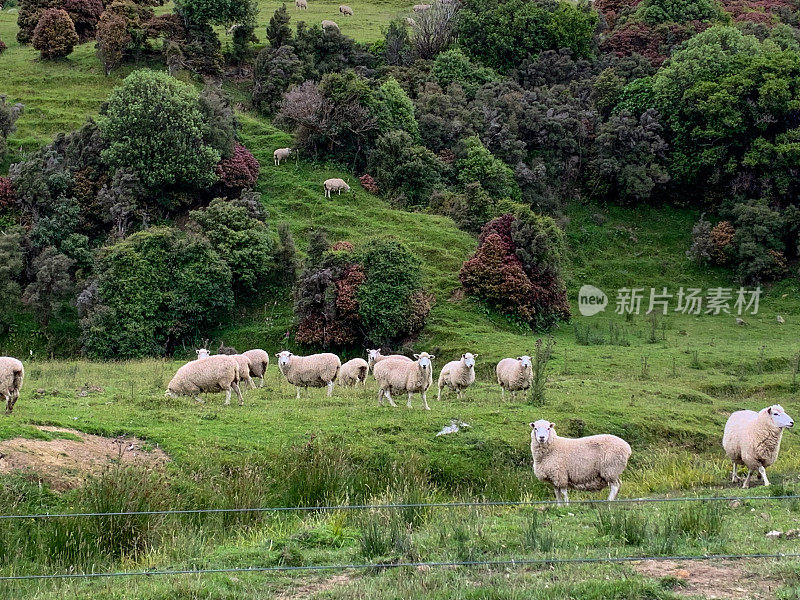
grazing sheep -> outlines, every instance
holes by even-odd
[[[396,407],[391,395],[392,392],[408,394],[407,408],[412,408],[411,400],[413,393],[419,392],[422,397],[425,409],[430,410],[425,394],[432,383],[432,361],[436,357],[424,352],[414,355],[415,361],[410,361],[399,359],[386,359],[376,364],[373,371],[375,378],[379,383],[378,401],[379,406],[383,405],[383,396],[387,398],[391,406]]]
[[[437,400],[441,401],[442,388],[446,386],[457,393],[457,399],[462,399],[464,390],[470,386],[475,382],[475,373],[474,368],[476,355],[469,353],[462,354],[461,360],[448,362],[441,370],[438,382],[438,389]]]
[[[253,378],[260,378],[260,383],[259,387],[264,387],[264,376],[269,365],[269,356],[267,352],[261,349],[252,349],[243,353],[250,361],[250,376]]]
[[[24,377],[24,370],[23,363],[17,359],[12,357],[0,357],[0,393],[6,402],[6,414],[11,414],[14,406],[19,397]]]
[[[324,185],[325,198],[331,198],[331,192],[336,191],[340,196],[342,191],[343,190],[349,192],[351,188],[345,181],[339,178],[333,178],[325,180]]]
[[[620,477],[627,465],[631,452],[630,444],[615,435],[602,434],[573,439],[560,437],[556,434],[554,423],[544,420],[539,420],[529,424],[531,428],[531,449],[534,465],[534,473],[538,480],[551,483],[554,487],[557,504],[569,504],[568,489],[591,491],[598,491],[610,487],[609,500],[615,500],[621,485]]]
[[[346,5],[340,5],[339,8],[339,12],[344,15],[347,16],[353,16],[353,9],[350,7]]]
[[[341,365],[338,377],[338,383],[343,386],[351,387],[361,383],[365,386],[369,367],[368,362],[361,358],[355,358]]]
[[[218,354],[234,355],[239,354],[238,350],[234,347],[229,346],[225,346],[223,341],[221,340],[217,353]]]
[[[748,324],[747,323],[744,319],[737,317],[735,320],[736,324],[740,326],[744,326]]]
[[[505,390],[512,392],[512,400],[516,400],[516,392],[526,390],[530,387],[532,380],[532,365],[530,356],[524,355],[515,359],[509,358],[502,359],[496,366],[496,374],[498,383],[501,387],[503,401],[505,398]]]
[[[210,351],[206,348],[199,348],[201,349],[196,349],[197,360],[201,360],[209,357],[210,355]]]
[[[274,158],[274,162],[275,166],[279,166],[282,160],[287,160],[292,153],[292,149],[288,147],[284,148],[280,148],[275,150],[273,154]]]
[[[283,351],[276,354],[278,361],[278,367],[289,383],[296,386],[297,390],[296,398],[300,399],[301,388],[316,387],[327,387],[327,396],[331,398],[335,381],[342,364],[339,357],[331,353],[324,353],[305,356],[297,356],[288,351]]]
[[[780,324],[785,324],[785,320],[781,315],[777,315],[777,322]]]
[[[765,486],[770,486],[765,469],[773,464],[778,456],[783,430],[794,426],[793,419],[787,415],[782,406],[776,404],[756,412],[749,410],[735,411],[727,420],[723,437],[723,446],[728,457],[733,463],[731,482],[738,482],[737,465],[746,465],[748,472],[742,487],[748,488],[751,475],[754,471],[758,471]]]
[[[337,32],[339,32],[339,28],[337,24],[333,21],[329,20],[322,20],[321,23],[323,30],[333,30]]]
[[[203,402],[197,394],[204,393],[212,393],[224,391],[226,395],[225,404],[230,405],[231,390],[235,391],[239,399],[239,404],[243,406],[243,399],[239,385],[239,364],[234,357],[222,354],[210,356],[202,360],[192,361],[180,367],[168,385],[165,395],[169,397],[174,397],[182,395],[189,395],[199,402]]]
[[[412,362],[412,359],[403,355],[396,354],[388,355],[382,355],[380,349],[367,349],[368,360],[368,364],[370,368],[374,369],[375,364],[387,359],[396,359],[403,360],[408,362]]]
[[[295,0],[295,5],[297,9],[301,9],[301,10],[309,8],[308,7],[308,5],[307,0]]]
[[[414,12],[421,13],[426,11],[430,9],[432,5],[428,4],[417,4],[412,7]]]

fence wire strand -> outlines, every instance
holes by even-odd
[[[766,553],[762,554],[725,554],[703,555],[651,556],[594,557],[562,558],[518,559],[468,561],[366,563],[324,565],[249,567],[239,567],[204,569],[129,571],[86,573],[31,574],[27,575],[0,576],[1,581],[109,578],[122,577],[193,575],[214,574],[289,572],[307,572],[398,568],[403,567],[467,567],[488,566],[492,567],[583,564],[614,563],[625,563],[649,561],[699,561],[777,559],[800,558],[800,553]]]
[[[467,508],[561,506],[556,500],[532,500],[530,501],[484,501],[443,503],[404,503],[382,504],[333,505],[234,508],[214,508],[112,512],[59,513],[17,514],[0,515],[0,520],[29,519],[43,519],[89,517],[137,516],[156,515],[181,515],[227,513],[312,512],[361,510],[385,510],[419,508]],[[640,504],[655,503],[703,502],[722,501],[757,501],[800,500],[800,495],[778,495],[774,496],[717,496],[681,497],[625,498],[613,500],[571,500],[567,506]]]

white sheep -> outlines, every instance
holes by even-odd
[[[297,9],[301,9],[301,10],[309,8],[308,7],[308,5],[307,0],[295,0],[295,5]]]
[[[397,407],[391,396],[392,392],[408,394],[407,408],[412,408],[411,402],[413,393],[421,393],[425,410],[430,410],[425,394],[432,383],[432,372],[433,368],[432,361],[436,356],[423,352],[414,355],[415,361],[396,359],[387,359],[376,363],[373,371],[375,378],[379,384],[378,401],[379,406],[383,405],[383,398],[388,399],[390,406]]]
[[[339,8],[339,12],[344,15],[347,16],[353,16],[353,10],[350,6],[344,5],[340,5]]]
[[[296,398],[300,399],[301,388],[316,387],[327,387],[327,396],[331,398],[335,381],[342,364],[339,357],[331,353],[324,353],[305,356],[297,356],[288,351],[283,351],[276,354],[278,361],[278,367],[289,383],[296,386],[297,390]]]
[[[507,358],[503,359],[497,364],[496,369],[497,382],[501,387],[503,401],[505,398],[506,389],[512,393],[512,400],[516,400],[516,392],[526,390],[530,387],[532,380],[532,365],[530,356],[525,355],[515,358]]]
[[[6,414],[11,414],[13,408],[19,397],[24,378],[24,370],[23,363],[17,359],[12,357],[0,357],[0,393],[6,402]]]
[[[531,428],[531,449],[534,466],[534,473],[538,480],[551,483],[554,487],[557,504],[569,503],[568,489],[588,491],[598,491],[610,487],[608,500],[615,501],[621,485],[621,475],[627,465],[631,452],[630,445],[624,440],[614,435],[604,434],[573,439],[561,437],[556,434],[555,424],[543,419],[529,424]]]
[[[292,149],[288,147],[284,148],[280,148],[275,150],[273,154],[274,158],[274,162],[275,166],[279,166],[282,160],[287,160],[292,153]]]
[[[464,390],[470,386],[475,382],[475,374],[474,367],[477,356],[469,353],[462,354],[460,360],[448,362],[442,369],[438,381],[438,389],[437,400],[440,401],[442,390],[445,386],[456,392],[458,399],[462,399]]]
[[[338,192],[338,195],[341,195],[342,190],[349,192],[351,189],[349,185],[343,180],[339,178],[326,179],[323,185],[326,199],[331,197],[331,192]]]
[[[338,377],[338,383],[343,386],[351,387],[361,383],[365,386],[369,367],[368,362],[361,358],[354,358],[344,363],[341,367]]]
[[[182,395],[189,395],[199,402],[203,402],[197,394],[204,393],[212,393],[224,391],[226,395],[225,404],[230,405],[231,390],[235,391],[239,399],[239,404],[243,406],[243,399],[239,385],[240,379],[238,362],[232,355],[213,355],[201,360],[192,361],[180,367],[168,385],[165,395],[169,397],[174,397]]]
[[[243,353],[250,361],[250,376],[253,378],[260,378],[260,383],[259,387],[264,387],[264,377],[269,364],[269,356],[267,352],[261,349],[252,349]]]
[[[201,360],[209,357],[210,355],[210,351],[206,348],[199,348],[201,349],[196,349],[196,352],[197,360]]]
[[[243,385],[245,390],[248,387],[255,389],[255,386],[250,375],[251,365],[250,359],[243,354],[231,355],[237,362],[239,369],[240,386]]]
[[[421,13],[426,11],[430,9],[432,5],[430,4],[417,4],[412,7],[414,12]]]
[[[731,478],[732,482],[738,482],[737,467],[741,465],[747,466],[748,472],[742,487],[748,488],[751,475],[754,471],[758,471],[765,486],[770,486],[765,469],[773,464],[778,456],[783,430],[794,426],[793,419],[787,415],[782,406],[776,404],[757,412],[749,410],[735,411],[727,420],[723,437],[723,447],[728,457],[734,463]]]
[[[339,32],[339,28],[338,26],[334,21],[330,20],[322,20],[321,23],[323,30],[333,30]]]
[[[387,359],[396,359],[403,360],[408,362],[412,362],[412,359],[406,356],[397,354],[387,355],[382,355],[380,349],[368,349],[367,352],[368,360],[368,364],[371,369],[374,369],[375,364]]]

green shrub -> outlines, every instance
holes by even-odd
[[[463,143],[465,156],[456,161],[457,177],[464,186],[477,181],[489,195],[496,200],[508,198],[519,202],[521,198],[521,192],[511,168],[500,160],[494,157],[477,136],[473,136],[466,139]]]
[[[369,159],[368,168],[374,177],[379,187],[384,193],[394,197],[399,204],[409,207],[427,205],[433,191],[440,182],[442,166],[438,158],[427,148],[415,144],[412,138],[407,132],[398,130],[389,132],[378,139]]]
[[[498,79],[497,75],[492,69],[473,64],[467,56],[460,49],[456,48],[441,53],[435,59],[432,70],[433,79],[445,90],[451,83],[457,83],[462,87],[469,97],[473,97],[477,89],[485,83]]]
[[[406,93],[400,86],[396,79],[389,77],[378,89],[376,96],[376,105],[374,111],[378,121],[378,130],[382,134],[395,130],[404,131],[409,134],[415,143],[419,141],[419,128],[414,114],[415,110],[412,102]]]
[[[96,121],[108,146],[101,155],[111,168],[128,168],[137,174],[143,184],[151,188],[162,188],[172,186],[187,186],[191,188],[203,188],[215,182],[217,177],[214,168],[221,154],[205,142],[206,124],[199,106],[198,95],[194,89],[164,73],[141,69],[131,74],[111,94],[105,109]]]

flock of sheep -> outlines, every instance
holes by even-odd
[[[331,20],[325,19],[321,21],[321,25],[324,30],[328,30],[339,31],[338,24]],[[353,9],[347,5],[339,5],[339,13],[343,16],[347,17],[355,15]],[[432,4],[415,4],[412,8],[413,12],[420,13],[432,8]],[[299,10],[306,10],[308,7],[308,0],[295,0],[295,7]],[[407,18],[408,24],[413,26],[414,22],[412,18]]]
[[[324,195],[326,198],[330,198],[332,192],[337,192],[340,196],[342,191],[348,192],[352,191],[350,187],[342,178],[330,178],[323,182]],[[275,166],[279,166],[283,160],[288,159],[294,151],[289,147],[275,149],[273,156]]]
[[[385,399],[391,406],[396,407],[392,394],[406,394],[409,409],[413,394],[420,393],[425,410],[430,410],[426,395],[433,382],[433,355],[423,352],[414,355],[414,359],[398,354],[384,356],[378,349],[367,351],[367,359],[355,358],[342,364],[337,354],[327,353],[300,356],[287,351],[277,353],[278,368],[289,383],[295,386],[298,400],[304,387],[327,388],[327,396],[332,396],[335,382],[345,386],[365,385],[370,369],[378,385],[378,404],[383,405]],[[567,438],[556,435],[555,424],[544,419],[531,423],[531,450],[536,478],[554,486],[557,503],[568,503],[568,489],[598,491],[609,487],[609,501],[616,498],[621,485],[621,476],[632,452],[629,444],[618,436],[605,434],[576,438]],[[261,388],[270,361],[268,353],[258,348],[240,354],[221,345],[220,350],[227,353],[211,355],[206,348],[197,350],[197,358],[180,367],[167,386],[166,396],[188,395],[201,402],[200,393],[226,392],[225,405],[229,404],[232,392],[236,393],[242,406],[242,386],[255,388],[254,379],[259,379]],[[727,421],[723,436],[723,447],[733,466],[731,481],[738,482],[738,465],[744,465],[748,471],[741,487],[747,488],[754,473],[768,486],[766,471],[777,459],[784,429],[793,427],[794,422],[780,405],[772,405],[758,412],[747,410],[734,412]],[[449,388],[460,398],[475,381],[475,355],[467,352],[458,360],[449,362],[440,370],[437,399],[441,400],[442,389]],[[529,389],[532,382],[532,365],[530,356],[503,359],[496,365],[495,374],[504,396],[507,390],[515,397],[517,392]],[[0,393],[6,402],[6,413],[10,414],[19,396],[24,377],[23,362],[11,357],[0,357]]]

